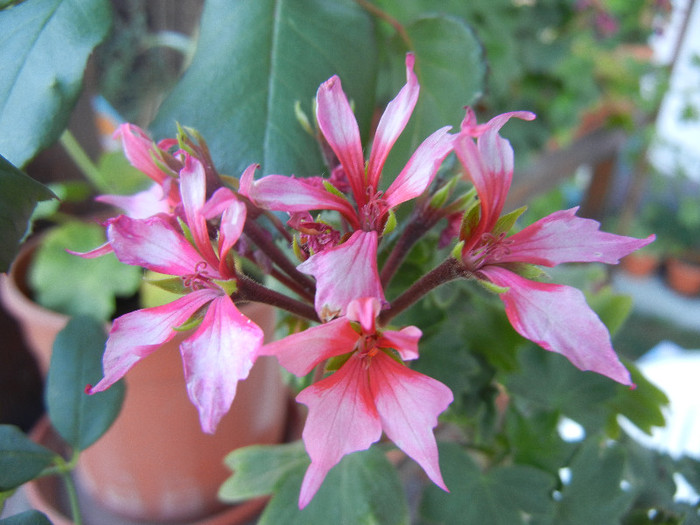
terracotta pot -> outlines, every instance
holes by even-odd
[[[666,260],[666,279],[669,286],[674,290],[681,294],[689,296],[697,295],[700,291],[700,257],[679,258],[673,257]]]
[[[33,301],[27,285],[27,277],[30,263],[34,252],[40,241],[40,237],[33,239],[23,246],[12,265],[8,274],[0,275],[0,298],[7,312],[11,314],[20,326],[26,344],[36,361],[41,374],[45,378],[48,372],[52,346],[56,335],[68,322],[68,316],[44,308]]]
[[[214,436],[202,433],[197,411],[187,396],[178,344],[181,339],[176,338],[136,365],[126,376],[126,396],[121,413],[109,431],[94,445],[82,453],[77,470],[77,482],[87,494],[115,513],[132,518],[162,521],[195,519],[215,512],[225,507],[217,498],[218,488],[231,473],[222,463],[225,455],[236,448],[252,444],[282,443],[286,429],[289,393],[283,382],[275,358],[259,358],[246,381],[239,383],[235,400],[230,411],[222,420]],[[2,280],[2,299],[7,308],[18,320],[43,372],[47,372],[54,339],[69,318],[41,307],[28,298],[24,279],[35,244],[26,247],[14,263],[8,278]],[[268,334],[273,334],[275,319],[274,308],[252,302],[240,309]]]
[[[621,267],[628,273],[632,275],[641,277],[653,274],[658,268],[660,264],[659,257],[655,254],[649,253],[643,252],[634,252],[624,257],[621,261]]]
[[[74,521],[70,517],[70,506],[63,481],[57,476],[52,476],[32,481],[23,486],[27,499],[32,507],[46,514],[54,525],[72,525]],[[94,500],[79,487],[78,492],[79,504],[84,525],[146,525],[156,522],[133,521],[111,511]],[[196,521],[188,522],[194,525],[231,525],[247,523],[258,515],[266,502],[265,499],[256,499],[232,507],[228,507],[216,513]],[[60,454],[65,454],[66,446],[50,425],[48,418],[44,417],[40,420],[31,433],[31,438],[35,441]]]

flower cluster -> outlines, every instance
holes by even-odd
[[[508,113],[479,125],[469,108],[459,131],[441,128],[422,141],[399,174],[381,184],[386,158],[408,122],[420,93],[412,54],[406,57],[406,84],[386,108],[377,126],[367,163],[357,122],[337,76],[319,86],[315,104],[318,139],[328,153],[328,178],[300,178],[271,174],[255,180],[255,164],[245,170],[238,184],[227,184],[216,172],[203,142],[181,131],[178,138],[155,144],[139,129],[127,124],[119,129],[127,159],[155,182],[151,189],[130,198],[103,197],[104,201],[123,207],[127,214],[106,220],[107,244],[83,256],[91,257],[112,251],[120,261],[171,276],[159,284],[183,295],[167,305],[130,312],[114,321],[104,355],[104,378],[88,391],[102,391],[126,374],[132,366],[179,333],[188,333],[180,344],[189,396],[199,412],[203,430],[212,433],[234,399],[237,381],[245,379],[257,356],[272,355],[291,373],[302,377],[315,370],[315,381],[296,397],[309,409],[302,437],[311,460],[302,485],[299,506],[308,505],[329,471],[346,454],[367,448],[384,434],[422,467],[430,479],[445,490],[433,430],[454,396],[441,382],[411,369],[405,362],[417,359],[421,330],[415,326],[395,327],[388,325],[396,316],[438,286],[455,279],[476,279],[500,295],[513,328],[545,349],[565,355],[576,367],[602,374],[630,386],[630,376],[613,351],[607,329],[587,305],[580,290],[543,281],[537,267],[577,261],[611,263],[652,241],[654,236],[642,240],[600,232],[597,222],[575,216],[576,209],[556,212],[511,235],[520,211],[502,214],[513,173],[513,150],[499,130],[510,118],[533,119],[531,112]],[[387,297],[388,286],[415,242],[441,222],[447,222],[439,244],[452,244],[443,262],[395,297]],[[237,302],[256,301],[276,306],[309,322],[310,327],[264,345],[262,330],[237,309]],[[290,290],[287,295],[265,285],[242,272],[242,261],[252,261],[262,272]],[[452,176],[435,177],[447,156],[455,152],[460,170]],[[412,199],[416,203],[410,217],[397,226],[396,208]],[[449,200],[459,179],[472,183],[473,190]],[[380,246],[390,249],[380,268],[378,261]],[[399,228],[390,247],[388,232]],[[285,225],[275,211],[290,215]],[[275,230],[264,229],[261,218]]]

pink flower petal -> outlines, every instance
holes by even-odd
[[[130,219],[124,215],[108,221],[107,237],[118,259],[125,264],[142,266],[160,273],[183,276],[193,274],[195,269],[202,262],[202,257],[182,235],[168,222],[158,216],[140,220]],[[208,271],[213,275],[217,273],[215,269],[210,267]]]
[[[185,216],[197,249],[207,262],[211,265],[217,267],[219,262],[214,252],[209,235],[206,220],[202,212],[206,199],[206,176],[204,167],[200,161],[186,154],[184,166],[180,172],[180,189]]]
[[[289,213],[302,212],[307,212],[311,210],[335,210],[341,213],[354,228],[359,228],[357,213],[348,201],[327,191],[322,187],[305,180],[279,175],[268,175],[248,185],[245,195],[261,208],[276,211],[284,211]]]
[[[201,211],[206,220],[218,218],[230,205],[238,200],[234,192],[228,188],[224,187],[217,189],[205,203]]]
[[[264,337],[263,331],[254,323],[240,312],[228,296],[222,295],[213,300],[208,308],[202,323],[192,336],[182,342],[180,346],[188,395],[199,412],[201,425],[204,432],[213,434],[220,420],[228,411],[235,396],[238,381],[245,379],[248,375]]]
[[[87,252],[78,252],[71,250],[65,250],[69,253],[81,257],[85,259],[91,259],[99,257],[111,253],[113,253],[113,249],[110,243],[107,242],[102,245],[94,249]]]
[[[599,231],[600,224],[596,221],[576,216],[577,207],[567,210],[557,211],[541,219],[508,238],[508,251],[498,258],[498,262],[524,262],[552,267],[559,264],[569,262],[598,262],[610,264],[617,264],[621,258],[653,241],[655,236],[651,236],[645,239],[638,239]]]
[[[115,138],[121,137],[124,153],[131,165],[145,174],[157,183],[161,184],[171,175],[163,172],[153,159],[153,155],[159,157],[160,151],[147,134],[139,127],[128,123],[120,125],[114,134]]]
[[[304,508],[314,496],[329,470],[338,463],[344,455],[357,451],[366,449],[380,438],[382,431],[378,415],[371,397],[367,371],[362,360],[355,355],[332,375],[303,390],[297,397],[297,401],[306,405],[309,411],[302,437],[311,462],[303,480],[299,501],[299,507]]]
[[[222,215],[219,228],[218,250],[219,266],[219,272],[222,277],[234,277],[235,273],[228,269],[226,257],[229,251],[239,239],[242,233],[245,224],[246,216],[246,207],[242,202],[232,201]]]
[[[373,358],[369,370],[369,383],[379,416],[385,433],[396,445],[419,464],[434,483],[444,490],[448,491],[440,472],[437,446],[432,429],[437,426],[439,414],[443,412],[453,400],[453,395],[448,387],[436,380],[412,370],[379,351]]]
[[[475,138],[479,137],[490,129],[495,129],[497,133],[503,125],[511,118],[517,118],[528,121],[534,120],[536,118],[535,114],[527,111],[518,111],[505,113],[492,118],[489,122],[482,124],[477,124],[476,115],[471,107],[467,107],[465,117],[461,125],[461,130],[465,133]]]
[[[162,213],[167,214],[171,212],[170,204],[163,194],[163,188],[157,184],[153,184],[149,189],[132,195],[101,195],[95,198],[95,200],[114,206],[123,210],[130,217],[136,219],[147,218]]]
[[[302,263],[297,267],[301,272],[313,275],[316,279],[317,289],[315,299],[315,308],[320,318],[325,321],[344,314],[348,305],[352,300],[367,297],[377,298],[383,304],[385,299],[378,273],[376,256],[377,252],[377,232],[356,231],[345,243],[314,255]]]
[[[420,88],[416,76],[413,71],[415,59],[414,54],[408,53],[405,60],[407,82],[393,100],[387,106],[377,126],[372,146],[367,170],[368,178],[367,185],[371,187],[376,191],[379,187],[379,181],[383,166],[392,147],[404,129],[413,111],[418,99]]]
[[[318,364],[328,358],[347,353],[353,350],[360,336],[351,326],[347,318],[338,318],[327,323],[312,327],[300,332],[289,335],[279,340],[264,345],[260,351],[260,355],[272,355],[276,356],[281,365],[292,374],[301,377],[307,374]]]
[[[448,134],[449,126],[440,129],[429,136],[415,151],[402,171],[385,192],[385,197],[387,205],[392,208],[402,203],[419,196],[428,188],[445,158],[453,149],[454,136]]]
[[[353,192],[356,203],[360,208],[366,201],[365,187],[368,185],[365,176],[365,166],[361,139],[357,122],[349,103],[342,89],[341,81],[337,76],[333,76],[319,87],[317,94],[317,118],[320,130],[342,165]]]
[[[377,345],[381,348],[388,348],[395,349],[399,354],[403,360],[411,360],[419,358],[418,349],[418,342],[422,335],[421,330],[414,326],[407,326],[398,331],[388,330],[383,331],[381,335],[377,341]]]
[[[591,370],[626,385],[632,385],[630,375],[617,357],[612,347],[608,330],[598,317],[589,307],[582,292],[572,287],[528,280],[497,266],[482,267],[481,272],[496,285],[509,288],[506,292],[499,294],[505,305],[507,316],[517,332],[548,350],[562,354],[581,370]]]
[[[132,366],[178,334],[174,329],[184,323],[204,305],[221,294],[216,290],[206,289],[191,293],[163,306],[139,310],[125,314],[114,321],[107,341],[103,359],[104,377],[98,384],[91,388],[90,393],[103,391],[125,375]]]
[[[363,297],[350,302],[347,308],[347,318],[360,324],[363,332],[366,334],[372,334],[376,332],[375,326],[376,318],[380,312],[381,304],[376,298],[370,297]]]

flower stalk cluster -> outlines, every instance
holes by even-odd
[[[317,368],[325,371],[296,398],[310,409],[302,436],[311,461],[301,488],[299,507],[308,505],[329,471],[346,454],[367,448],[384,434],[422,467],[433,483],[447,490],[441,475],[433,430],[454,396],[441,382],[412,370],[406,363],[418,358],[421,330],[415,326],[393,327],[388,323],[437,287],[455,279],[476,279],[500,295],[513,328],[545,349],[563,354],[577,367],[602,374],[631,386],[630,375],[614,354],[607,331],[577,289],[541,281],[535,268],[569,262],[617,263],[621,257],[653,241],[599,232],[597,222],[575,216],[576,209],[555,212],[514,234],[510,233],[520,212],[502,213],[513,172],[513,150],[499,132],[510,118],[534,119],[529,112],[507,113],[480,125],[469,108],[459,130],[443,127],[423,140],[400,172],[382,184],[387,156],[409,120],[420,92],[412,54],[406,56],[406,84],[388,105],[378,124],[367,162],[357,123],[339,78],[334,76],[318,87],[315,124],[328,161],[329,176],[302,179],[278,173],[255,178],[256,165],[249,166],[235,183],[218,175],[203,140],[191,131],[155,145],[141,129],[125,124],[118,130],[128,160],[152,179],[152,188],[131,197],[104,196],[100,199],[124,209],[124,214],[105,221],[108,243],[82,256],[91,258],[112,251],[120,261],[170,276],[155,284],[182,295],[172,303],[129,313],[114,321],[104,354],[104,376],[89,392],[103,391],[179,332],[187,332],[180,346],[189,396],[199,412],[203,430],[212,433],[234,399],[237,382],[246,378],[257,357],[272,354],[291,373],[302,377]],[[442,223],[440,246],[448,246],[444,261],[397,295],[387,298],[387,289],[414,244]],[[270,304],[306,321],[308,328],[264,345],[262,331],[236,305],[251,301]],[[445,158],[453,152],[458,160],[458,172],[435,179]],[[400,229],[381,269],[377,257],[395,226]],[[416,205],[404,224],[396,224],[396,209],[412,200]],[[474,189],[463,195],[451,197],[458,179],[471,183]],[[279,212],[289,215],[285,225],[279,218]]]

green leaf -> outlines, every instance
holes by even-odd
[[[371,22],[368,15],[353,2],[346,0],[331,2],[320,0],[270,0],[248,1],[212,0],[207,2],[202,16],[200,38],[194,59],[186,74],[163,104],[152,127],[158,136],[171,135],[175,121],[197,129],[207,141],[217,168],[223,173],[237,176],[251,163],[261,163],[263,174],[278,173],[304,176],[319,173],[323,166],[318,145],[297,120],[295,106],[298,101],[305,113],[312,115],[312,101],[320,84],[336,73],[341,77],[344,91],[357,107],[360,130],[367,130],[373,107],[376,52]]]
[[[0,520],[0,525],[51,525],[51,521],[41,512],[34,510],[29,510],[13,516]]]
[[[552,512],[550,493],[554,486],[554,477],[532,467],[517,465],[493,468],[482,473],[474,460],[456,443],[440,444],[440,463],[443,476],[450,493],[445,492],[433,485],[428,486],[424,492],[420,507],[421,515],[430,523],[465,525],[514,525],[528,523],[525,516],[546,516]]]
[[[279,445],[256,445],[245,447],[235,450],[225,457],[225,464],[233,471],[233,475],[224,482],[219,491],[219,497],[223,502],[234,503],[261,496],[272,494],[278,485],[289,473],[302,467],[305,469],[310,462],[301,440],[289,444]]]
[[[303,511],[298,510],[298,501],[301,484],[307,465],[297,465],[285,477],[281,478],[275,494],[270,501],[259,521],[259,525],[301,525],[324,523],[341,525],[370,524],[395,525],[408,524],[408,509],[403,493],[403,489],[396,470],[379,448],[373,447],[366,451],[358,452],[346,456],[330,471],[315,497]]]
[[[606,326],[611,334],[615,334],[617,330],[621,327],[631,312],[633,304],[632,298],[628,296],[615,293],[611,286],[606,286],[599,290],[594,294],[590,293],[586,294],[586,298],[589,305],[596,313]]]
[[[20,243],[29,229],[31,216],[38,202],[54,198],[56,197],[49,189],[26,175],[0,155],[0,244],[3,248],[0,252],[0,272],[6,272],[17,253]]]
[[[19,428],[11,425],[0,425],[0,492],[9,491],[36,477],[39,473],[53,462],[54,453],[30,440]]]
[[[559,435],[558,428],[560,417],[557,412],[538,411],[525,414],[516,409],[516,403],[511,403],[507,412],[506,425],[506,431],[513,450],[513,458],[516,463],[530,465],[556,475],[559,469],[568,462],[575,449],[575,444],[565,442]]]
[[[67,443],[77,450],[84,450],[102,436],[108,429],[119,414],[124,396],[124,386],[122,382],[115,383],[106,391],[90,395],[85,392],[86,385],[91,384],[102,376],[102,358],[106,337],[103,322],[84,316],[72,319],[58,335],[54,343],[45,394],[45,401],[52,424]]]
[[[669,400],[665,393],[645,377],[633,362],[622,360],[624,364],[630,372],[632,381],[637,387],[633,389],[629,388],[618,389],[616,395],[608,404],[612,412],[608,429],[619,429],[617,414],[622,415],[644,432],[651,435],[653,427],[662,427],[666,424],[663,409],[669,405]]]
[[[94,47],[105,38],[111,24],[111,3],[107,0],[33,0],[24,2],[0,13],[0,69],[3,73],[0,77],[0,152],[15,165],[22,166],[39,151],[54,142],[66,127],[73,107],[80,92],[86,62]]]
[[[411,154],[426,137],[438,129],[450,124],[456,129],[464,117],[464,106],[473,104],[482,93],[485,79],[485,66],[480,45],[471,28],[461,19],[445,15],[427,15],[418,18],[405,26],[416,60],[415,71],[421,87],[420,96],[410,121],[392,150],[385,167],[384,183],[388,184],[400,171],[408,160]],[[404,46],[395,42],[397,50],[394,54],[394,95],[405,81]]]
[[[623,491],[620,485],[625,461],[624,451],[619,446],[608,446],[595,437],[586,440],[571,462],[570,466],[571,480],[561,489],[561,499],[557,502],[554,523],[558,525],[574,525],[600,523],[620,523],[620,519],[631,505],[634,494]]]
[[[116,310],[115,296],[127,297],[136,293],[141,282],[141,271],[139,267],[123,264],[112,254],[92,259],[84,259],[67,252],[68,249],[79,252],[85,252],[102,245],[105,241],[104,229],[96,223],[84,223],[77,221],[71,221],[51,230],[43,240],[36,253],[28,276],[30,285],[35,292],[35,300],[45,307],[69,315],[89,315],[107,320]]]

